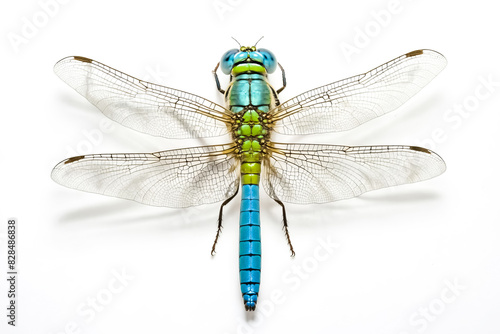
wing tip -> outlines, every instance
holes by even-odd
[[[439,165],[439,172],[432,176],[433,177],[440,175],[446,171],[447,167],[445,162],[443,158],[433,151],[422,147],[414,146],[409,146],[409,149],[415,151],[422,152],[431,155],[436,161]]]
[[[441,53],[431,49],[418,49],[420,50],[415,50],[407,53],[403,56],[405,56],[408,58],[417,56],[425,54],[434,56],[442,59],[443,60],[445,65],[446,65],[447,61],[443,54],[441,54]]]

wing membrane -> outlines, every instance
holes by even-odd
[[[239,185],[239,175],[238,162],[233,156],[232,152],[234,148],[232,145],[215,145],[165,151],[148,154],[97,154],[70,158],[59,163],[52,171],[53,180],[65,186],[84,191],[133,200],[142,203],[154,206],[185,207],[222,201],[235,193]]]
[[[264,162],[265,168],[263,175],[264,179],[263,185],[267,193],[273,198],[288,202],[301,204],[322,203],[351,198],[368,191],[386,187],[421,181],[434,177],[444,172],[446,168],[444,161],[435,153],[424,148],[409,146],[361,146],[355,147],[345,146],[303,144],[285,144],[271,143],[268,149],[270,153]]]
[[[366,73],[355,76],[308,91],[293,98],[281,104],[271,111],[272,118],[276,123],[275,131],[285,134],[307,134],[343,131],[351,129],[365,122],[396,109],[419,91],[437,75],[446,65],[446,60],[440,53],[430,50],[416,50],[394,59]]]
[[[59,77],[98,108],[109,118],[135,130],[157,136],[169,138],[190,138],[218,136],[229,132],[224,122],[229,122],[229,113],[224,107],[198,96],[186,92],[165,87],[137,79],[94,60],[83,57],[73,56],[62,59],[55,65],[54,70]]]

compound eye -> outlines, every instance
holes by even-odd
[[[256,51],[263,55],[264,59],[263,63],[268,73],[273,73],[276,69],[277,65],[277,61],[276,58],[272,52],[266,49],[262,48],[261,48]]]
[[[220,64],[221,70],[224,74],[229,75],[231,72],[232,68],[234,64],[234,55],[240,51],[237,49],[232,49],[226,52],[225,52],[221,58]]]

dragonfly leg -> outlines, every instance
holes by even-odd
[[[225,90],[222,89],[218,77],[217,73],[216,73],[218,68],[220,64],[220,62],[218,62],[214,70],[212,71],[214,76],[217,88],[223,95],[225,94]]]
[[[275,92],[278,94],[282,92],[280,91],[283,91],[286,86],[286,79],[285,72],[283,68],[279,62],[278,65],[280,67],[282,74],[282,78],[283,86]]]
[[[286,212],[284,204],[279,199],[275,198],[272,198],[282,207],[283,223],[283,228],[285,232],[285,236],[286,236],[288,244],[290,248],[291,253],[291,257],[295,257],[295,253],[292,245],[291,242],[288,230],[287,218],[286,217]]]
[[[222,224],[223,208],[226,205],[237,195],[238,191],[239,188],[236,188],[236,192],[230,197],[223,202],[220,208],[218,220],[218,226],[216,235],[212,248],[211,253],[212,257],[215,253],[216,244],[218,240],[220,232],[221,232],[222,228]]]

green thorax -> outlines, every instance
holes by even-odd
[[[226,102],[229,109],[235,114],[236,118],[232,131],[233,138],[239,147],[238,153],[241,161],[242,184],[258,184],[260,178],[262,156],[267,152],[265,148],[269,138],[269,128],[267,124],[268,113],[276,104],[276,94],[274,90],[268,82],[265,73],[261,73],[257,70],[253,69],[239,73],[241,69],[237,69],[238,65],[233,68],[233,75],[232,80],[226,94]],[[256,64],[251,64],[254,66],[260,66]]]

